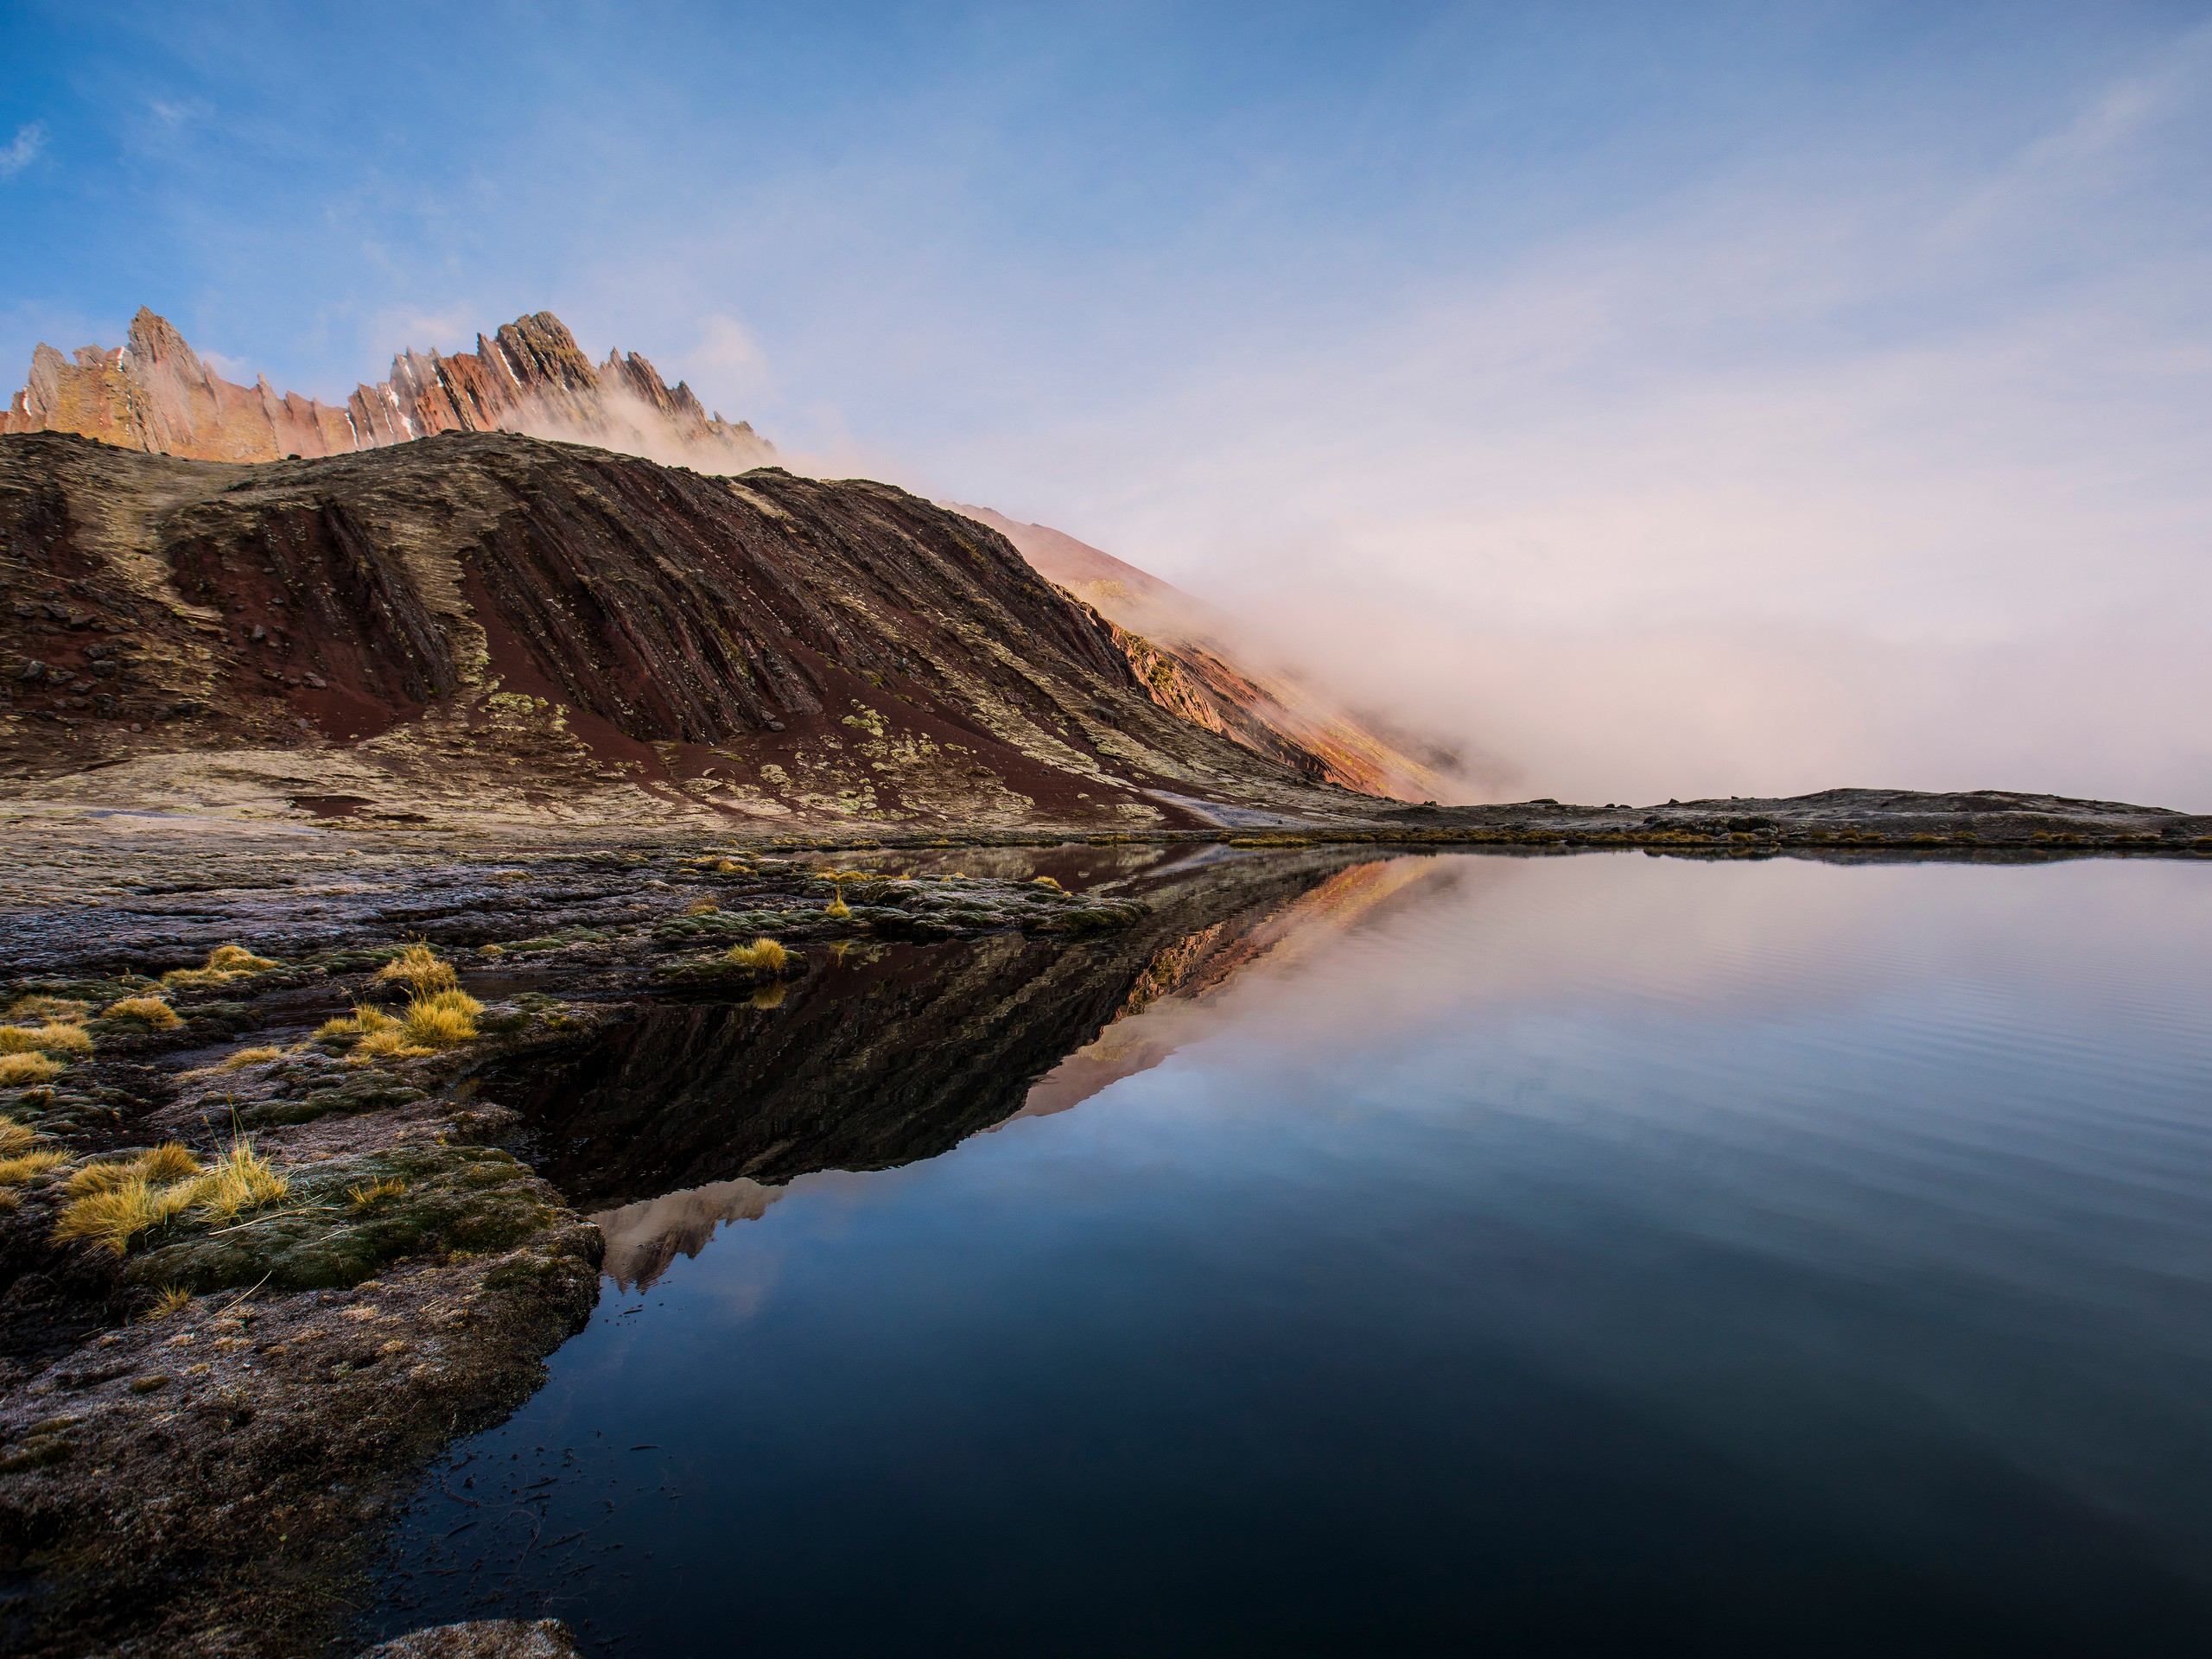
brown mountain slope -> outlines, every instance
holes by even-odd
[[[478,337],[474,353],[404,353],[395,358],[388,381],[358,387],[341,408],[272,390],[264,378],[250,389],[232,384],[207,366],[168,320],[142,308],[122,348],[81,347],[71,360],[44,343],[36,348],[27,385],[0,417],[0,433],[71,432],[137,451],[207,460],[257,461],[352,453],[448,431],[506,430],[588,442],[715,471],[739,471],[772,461],[775,450],[747,425],[709,415],[685,383],[671,389],[646,359],[614,353],[595,368],[557,318],[542,312]]]
[[[1236,632],[1230,617],[1141,569],[1054,529],[1014,521],[988,509],[963,505],[957,510],[1002,533],[1043,575],[1098,610],[1116,626],[1118,640],[1138,677],[1160,705],[1313,779],[1366,793],[1417,802],[1452,798],[1458,758],[1440,747],[1391,732],[1379,721],[1350,713],[1294,677],[1255,670],[1244,649],[1224,642]]]
[[[608,820],[666,812],[790,827],[911,823],[986,827],[1254,823],[1283,811],[1345,814],[1376,804],[1325,787],[1169,712],[1139,684],[1109,624],[1045,581],[996,533],[887,485],[804,480],[770,467],[727,480],[580,447],[481,432],[317,460],[238,466],[147,455],[56,434],[0,437],[0,780],[16,795],[105,803]]]

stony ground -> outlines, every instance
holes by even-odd
[[[988,932],[1069,942],[1128,925],[1142,906],[1086,899],[1041,881],[840,869],[836,860],[679,846],[487,851],[236,835],[181,836],[152,850],[137,839],[25,847],[7,903],[11,974],[0,995],[21,1032],[71,1027],[54,1074],[0,1086],[17,1161],[0,1168],[0,1551],[34,1588],[10,1602],[5,1640],[18,1652],[307,1652],[355,1603],[360,1540],[424,1455],[528,1395],[544,1355],[588,1316],[596,1294],[599,1234],[499,1141],[514,1114],[474,1100],[473,1077],[542,1047],[566,1051],[637,995],[773,998],[817,956],[855,940],[952,938]],[[131,1235],[124,1250],[60,1236],[62,1219],[104,1173],[139,1171],[151,1149],[174,1141],[209,1168],[243,1138],[285,1184],[282,1195],[227,1215],[190,1210]],[[398,1026],[408,1018],[409,984],[378,976],[415,939],[477,989],[467,1036],[377,1052],[357,1033],[317,1035],[365,1005]],[[248,945],[262,963],[226,977],[200,965],[224,944]],[[728,950],[768,936],[785,946],[781,964],[732,963]]]

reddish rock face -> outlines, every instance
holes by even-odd
[[[305,799],[386,792],[448,812],[568,806],[615,787],[701,811],[766,821],[1126,827],[1205,822],[1201,804],[1345,810],[1356,803],[1184,717],[1141,687],[1109,623],[1040,577],[1001,536],[972,521],[880,483],[804,480],[772,467],[719,478],[622,454],[503,433],[474,433],[315,460],[233,467],[137,454],[54,433],[0,438],[0,779],[48,779],[174,755],[283,754],[286,787]]]
[[[0,417],[0,433],[69,432],[146,453],[214,461],[262,461],[344,454],[447,432],[505,430],[587,442],[715,472],[735,472],[769,462],[776,452],[747,424],[709,415],[684,383],[670,389],[646,359],[614,353],[595,368],[557,317],[540,312],[478,337],[476,352],[447,356],[409,351],[395,358],[389,380],[357,388],[342,408],[273,390],[264,378],[250,388],[232,385],[207,367],[168,321],[142,308],[122,348],[82,347],[72,361],[44,343],[36,348],[28,383]]]

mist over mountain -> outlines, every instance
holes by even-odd
[[[507,769],[529,765],[569,807],[630,773],[687,804],[753,816],[1180,821],[1216,797],[1265,808],[1249,790],[1330,788],[1419,802],[1456,798],[1452,755],[1342,709],[1308,683],[1247,665],[1230,618],[1101,550],[985,509],[930,510],[931,554],[915,560],[911,497],[877,484],[813,485],[766,464],[778,452],[746,423],[723,420],[635,353],[594,365],[556,315],[522,316],[463,353],[407,352],[340,406],[224,379],[156,312],[140,308],[123,347],[40,348],[9,412],[12,579],[49,601],[15,613],[16,657],[0,747],[35,778],[153,751],[349,745],[404,788],[506,793]],[[753,474],[746,486],[709,490],[533,446],[413,450],[404,465],[319,466],[463,434],[513,434],[658,461],[694,476]],[[129,646],[48,636],[50,621],[83,616],[160,620]],[[247,477],[118,464],[40,433],[181,461],[273,467]],[[349,797],[355,785],[302,776],[299,798]],[[979,739],[976,748],[904,711],[925,710]],[[729,577],[732,556],[744,569],[769,556],[779,577]],[[1001,564],[1025,560],[1031,582],[1009,586]],[[974,556],[944,569],[946,539]],[[213,658],[189,635],[224,636]]]
[[[1349,711],[1296,670],[1257,668],[1248,626],[1220,609],[1097,548],[1046,525],[1019,523],[988,508],[962,505],[957,510],[1002,533],[1042,575],[1095,607],[1122,632],[1126,648],[1157,699],[1233,741],[1341,786],[1407,800],[1448,801],[1467,798],[1461,756],[1446,743],[1401,732],[1383,716]]]

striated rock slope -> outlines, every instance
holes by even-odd
[[[1338,708],[1322,692],[1286,674],[1259,671],[1242,660],[1248,653],[1223,641],[1235,631],[1230,620],[1195,598],[1139,569],[1048,526],[1020,524],[988,509],[962,505],[958,510],[1005,535],[1042,575],[1098,610],[1116,626],[1117,641],[1150,694],[1160,705],[1316,780],[1370,794],[1417,802],[1447,798],[1456,791],[1458,757],[1444,748],[1391,731],[1384,722]]]
[[[451,431],[507,430],[589,442],[715,471],[739,471],[773,460],[774,449],[746,423],[709,415],[685,383],[671,389],[646,359],[614,353],[595,368],[557,317],[542,312],[502,327],[472,353],[404,353],[395,358],[388,381],[359,387],[340,407],[273,390],[264,378],[251,388],[233,385],[210,369],[168,321],[142,308],[122,348],[84,346],[70,359],[44,343],[35,349],[27,385],[0,418],[0,433],[70,432],[142,452],[216,461],[258,461],[346,454]]]
[[[808,480],[768,467],[732,480],[504,433],[474,433],[310,461],[238,466],[147,455],[51,433],[0,439],[0,782],[14,794],[100,804],[604,822],[658,814],[797,828],[905,823],[997,829],[1048,823],[1136,829],[1347,815],[1378,804],[1329,788],[1171,710],[1141,684],[1114,627],[1040,577],[997,533],[887,485]]]

